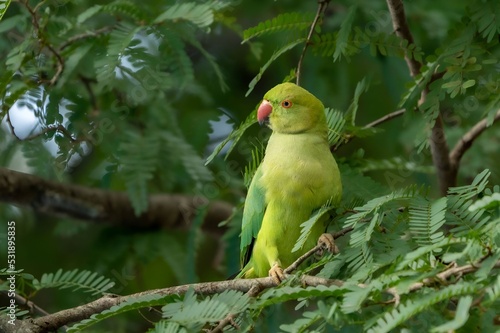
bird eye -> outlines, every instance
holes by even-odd
[[[292,102],[288,100],[285,100],[281,103],[282,107],[286,108],[290,108],[292,106]]]

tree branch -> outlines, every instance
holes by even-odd
[[[462,157],[467,150],[471,147],[473,143],[488,127],[488,119],[484,118],[475,125],[466,133],[461,137],[452,150],[449,155],[450,162],[455,171],[455,177],[458,172],[459,164]],[[500,110],[498,110],[494,116],[492,124],[500,120]]]
[[[114,28],[110,26],[107,26],[97,30],[93,31],[86,32],[81,34],[75,35],[69,38],[63,43],[58,47],[59,51],[63,50],[75,42],[84,39],[91,37],[95,37],[105,33],[112,30]]]
[[[439,184],[440,191],[442,195],[446,195],[448,188],[456,185],[456,180],[455,173],[452,168],[449,157],[449,150],[444,129],[444,124],[440,113],[435,120],[435,124],[431,130],[430,147],[433,163],[435,167]],[[427,87],[425,92],[427,94]]]
[[[402,115],[404,114],[406,110],[405,109],[402,109],[395,111],[388,114],[380,118],[375,120],[364,126],[364,128],[370,128],[375,127],[385,122]]]
[[[296,84],[300,86],[300,81],[301,71],[303,60],[305,56],[306,51],[309,45],[316,26],[319,20],[326,9],[330,0],[318,0],[318,6],[316,14],[314,19],[312,23],[301,54],[297,65],[296,76]]]
[[[430,143],[431,153],[434,165],[436,169],[437,176],[441,194],[446,194],[448,188],[456,184],[456,178],[453,177],[454,173],[450,164],[449,155],[449,150],[445,135],[443,123],[441,116],[439,114],[431,131]],[[407,23],[404,7],[401,0],[387,0],[388,7],[392,20],[395,33],[401,38],[407,40],[409,44],[414,44],[414,40]],[[420,72],[422,64],[413,58],[406,51],[405,56],[405,60],[412,77],[416,77]],[[439,77],[434,75],[422,92],[421,97],[418,103],[420,105],[425,101],[429,90],[428,85]]]
[[[156,295],[165,296],[177,294],[180,295],[185,294],[189,289],[193,289],[196,294],[209,295],[220,293],[226,290],[235,290],[247,293],[251,291],[255,295],[264,289],[277,286],[271,276],[266,278],[246,279],[242,279],[200,283],[183,285],[141,292],[125,296],[106,295],[89,303],[69,309],[64,310],[45,316],[34,319],[29,319],[21,321],[25,325],[30,322],[30,329],[22,332],[35,332],[40,333],[54,331],[65,325],[83,320],[88,318],[92,315],[103,311],[128,300],[147,295]],[[311,276],[305,275],[300,278],[300,283],[305,286],[316,286],[320,285],[333,286],[342,284],[337,280],[332,280]],[[2,319],[0,319],[0,328],[2,325]]]
[[[407,40],[409,44],[414,44],[414,40],[410,30],[408,26],[405,13],[403,4],[401,0],[387,0],[388,9],[389,9],[393,24],[394,32],[395,30],[396,35],[403,39]],[[406,52],[405,56],[405,60],[407,64],[410,71],[412,77],[414,77],[420,73],[421,64],[409,55]]]
[[[13,135],[21,141],[29,141],[49,132],[56,131],[61,133],[72,142],[74,143],[80,140],[74,138],[70,132],[62,125],[58,124],[59,125],[55,125],[49,126],[43,129],[39,132],[28,136],[23,139],[20,139],[17,135]]]
[[[106,295],[89,303],[69,309],[64,310],[35,319],[20,320],[16,321],[16,327],[22,327],[22,331],[17,332],[31,332],[42,333],[56,330],[62,326],[89,318],[91,315],[96,314],[128,300],[147,295],[155,295],[166,296],[176,294],[180,295],[186,293],[189,289],[193,289],[196,294],[209,295],[220,293],[227,290],[235,290],[246,293],[253,298],[262,290],[277,286],[273,278],[269,277],[263,278],[230,280],[190,284],[146,291],[124,296]],[[460,266],[454,266],[439,273],[433,278],[427,278],[420,282],[415,283],[410,286],[408,291],[413,292],[433,283],[437,279],[444,282],[453,276],[457,277],[477,271],[481,266],[481,262]],[[300,276],[300,284],[304,286],[317,286],[321,285],[343,287],[344,281],[328,279],[307,275]],[[217,325],[213,332],[220,331],[223,327],[231,322],[234,314],[227,317]],[[388,288],[386,291],[394,296],[394,302],[399,301],[399,295],[395,288]],[[0,327],[6,327],[4,322],[8,318],[0,318]],[[495,263],[494,268],[500,268],[500,260]],[[348,233],[347,228],[339,233]],[[287,279],[291,276],[287,274]],[[224,322],[224,326],[219,325]],[[361,288],[365,285],[359,285]]]
[[[313,255],[319,250],[321,249],[323,245],[319,244],[314,247],[298,258],[297,260],[284,270],[284,273],[287,274],[291,273],[297,269],[303,262]],[[353,230],[353,228],[351,227],[347,227],[338,232],[332,234],[333,238],[337,239],[343,236]]]
[[[46,47],[55,57],[57,61],[56,68],[56,72],[52,78],[49,83],[52,87],[56,83],[62,73],[64,69],[65,63],[64,65],[64,60],[57,50],[49,43],[47,41],[45,37],[41,32],[41,28],[38,20],[37,11],[45,1],[40,1],[34,9],[29,4],[29,0],[21,1],[32,17],[32,21],[36,36],[41,43],[42,47]]]
[[[119,226],[139,228],[164,227],[171,228],[183,228],[188,226],[188,222],[195,213],[197,208],[209,204],[203,227],[207,230],[222,234],[223,229],[218,227],[218,223],[228,218],[232,212],[232,204],[220,201],[209,202],[207,198],[200,196],[191,196],[172,194],[159,194],[150,196],[148,210],[139,216],[136,216],[127,194],[123,192],[105,190],[50,181],[33,175],[18,172],[4,168],[0,168],[0,201],[31,207],[38,212],[90,221],[103,221]]]

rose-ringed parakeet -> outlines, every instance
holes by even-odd
[[[323,103],[306,90],[292,83],[284,83],[276,86],[267,92],[257,111],[257,117],[260,124],[266,123],[273,130],[266,148],[265,155],[250,184],[244,208],[242,224],[241,241],[242,262],[244,266],[238,277],[249,278],[271,276],[278,283],[284,279],[283,269],[287,267],[303,254],[313,247],[319,239],[331,250],[334,248],[332,235],[324,234],[325,229],[324,220],[317,222],[301,249],[292,253],[292,249],[300,235],[301,229],[300,225],[311,217],[311,214],[331,200],[334,205],[340,201],[342,187],[338,167],[330,151],[328,141],[328,129]]]

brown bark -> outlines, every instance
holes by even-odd
[[[159,194],[150,196],[148,210],[139,216],[136,216],[127,194],[123,192],[113,191],[51,181],[32,175],[11,170],[4,168],[0,168],[0,200],[7,203],[30,207],[38,212],[54,215],[63,216],[89,221],[105,222],[118,226],[140,228],[160,227],[175,228],[187,227],[197,209],[205,204],[209,205],[204,224],[205,229],[220,233],[224,230],[218,227],[218,223],[228,218],[232,211],[232,204],[220,201],[211,202],[200,196],[191,196],[176,194]]]

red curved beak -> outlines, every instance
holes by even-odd
[[[272,111],[272,106],[269,101],[265,100],[263,100],[259,107],[257,111],[257,119],[259,123],[261,126],[269,120],[269,117]]]

